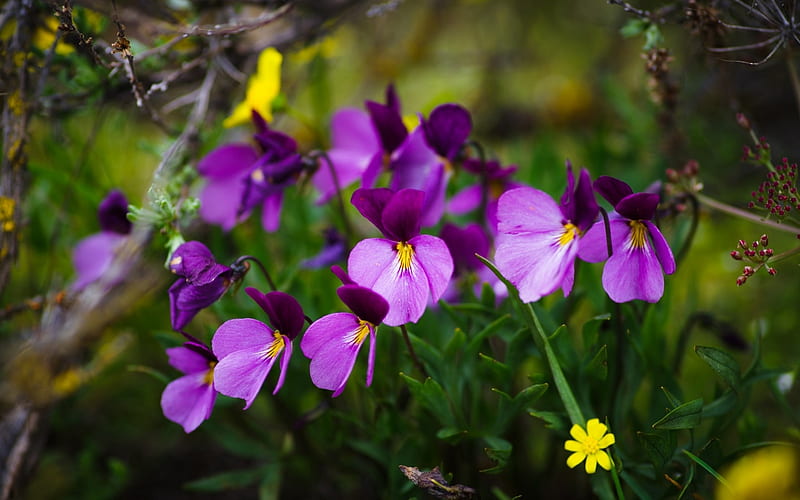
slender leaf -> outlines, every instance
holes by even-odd
[[[725,384],[736,391],[740,385],[741,373],[738,362],[730,355],[724,351],[711,347],[699,346],[695,346],[695,353],[718,374]]]
[[[696,427],[701,421],[703,402],[702,397],[677,406],[651,426],[655,429],[664,429],[668,430],[689,429]]]

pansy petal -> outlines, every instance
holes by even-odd
[[[385,207],[393,197],[394,193],[391,189],[385,188],[361,188],[354,191],[351,197],[351,204],[368,220],[383,233],[385,233],[383,225],[382,215]]]
[[[320,204],[326,202],[337,193],[337,188],[343,190],[362,177],[373,161],[373,157],[381,156],[372,152],[363,152],[359,150],[333,149],[327,152],[327,158],[323,157],[319,159],[319,166],[312,178],[312,183],[321,194],[316,203]]]
[[[450,160],[454,158],[470,135],[472,127],[471,117],[468,111],[462,106],[455,104],[443,104],[434,109],[427,120],[423,121],[422,125],[427,143],[439,155]]]
[[[284,346],[283,351],[278,355],[281,356],[280,371],[279,377],[272,394],[275,396],[284,384],[285,377],[287,373],[289,364],[293,350],[292,340],[288,338],[284,338]]]
[[[445,290],[452,276],[454,267],[452,258],[446,244],[442,239],[428,235],[420,235],[411,239],[409,243],[414,247],[414,257],[417,261],[421,269],[426,275],[431,296],[431,300],[437,301]]]
[[[246,403],[244,409],[249,408],[257,396],[277,357],[265,357],[264,351],[265,346],[258,350],[239,350],[221,358],[214,371],[214,385],[217,391],[227,396],[244,399]]]
[[[268,315],[272,327],[292,339],[299,333],[303,325],[304,317],[302,308],[294,297],[286,293],[278,291],[272,291],[264,294],[252,287],[248,287],[244,290]]]
[[[660,199],[659,195],[654,193],[647,193],[643,192],[629,195],[620,200],[615,207],[616,212],[628,219],[637,220],[651,220],[655,215],[656,209]]]
[[[452,256],[456,274],[484,268],[483,263],[474,256],[477,254],[485,257],[489,254],[490,244],[488,238],[479,224],[473,223],[466,226],[463,229],[453,224],[445,223],[440,232],[440,237],[446,244]]]
[[[164,416],[168,419],[182,426],[186,433],[190,433],[198,427],[202,422],[210,417],[216,398],[216,392],[211,384],[206,383],[206,373],[198,373],[178,378],[168,384],[162,394],[161,405]]]
[[[384,233],[387,237],[397,241],[407,241],[419,234],[421,216],[426,193],[415,189],[403,189],[393,194],[381,212],[381,222]]]
[[[240,202],[244,193],[246,172],[244,176],[221,179],[211,179],[202,190],[199,195],[200,204],[199,213],[202,219],[206,222],[220,226],[223,230],[228,231],[234,227],[239,221],[247,218],[250,212],[240,213]]]
[[[132,228],[132,222],[127,218],[128,208],[128,201],[124,194],[118,190],[112,190],[100,204],[98,208],[98,217],[101,230],[125,235],[130,233]]]
[[[554,200],[547,194],[539,190],[528,187],[523,187],[508,191],[500,197],[498,205],[498,229],[500,233],[536,232],[549,231],[563,227],[561,210]]]
[[[389,105],[385,105],[370,101],[365,102],[366,107],[379,136],[384,151],[391,152],[395,150],[405,139],[408,134],[408,132],[397,109]]]
[[[78,276],[73,288],[79,290],[100,278],[109,268],[113,260],[115,250],[127,236],[115,232],[103,231],[83,239],[74,247],[72,257],[74,267]]]
[[[592,263],[601,262],[605,260],[609,257],[609,250],[613,254],[613,247],[609,248],[606,232],[606,226],[605,221],[601,219],[592,225],[579,240],[579,244],[578,257],[582,260]]]
[[[283,191],[279,191],[274,193],[273,193],[265,198],[262,207],[262,215],[261,219],[264,230],[268,232],[273,232],[279,229],[283,197]]]
[[[257,350],[269,344],[274,338],[272,329],[262,322],[251,318],[241,318],[239,319],[232,319],[225,322],[217,329],[212,339],[212,349],[214,354],[220,359],[240,350]]]
[[[338,344],[342,343],[342,339],[346,333],[357,329],[360,325],[358,317],[350,313],[340,312],[326,315],[313,322],[308,328],[302,337],[300,343],[301,350],[306,357],[310,358],[314,358],[319,351],[328,344]]]
[[[595,453],[597,462],[601,467],[607,471],[611,469],[611,462],[610,458],[606,452],[600,450]]]
[[[258,153],[253,147],[245,143],[234,143],[225,145],[214,149],[199,161],[197,167],[198,171],[203,177],[212,178],[219,181],[227,179],[239,179],[247,175],[253,168],[255,163],[258,158]]]
[[[367,153],[370,157],[377,151],[382,150],[379,138],[369,114],[357,108],[345,108],[336,112],[331,119],[332,149],[345,149]]]
[[[479,207],[482,199],[483,189],[481,185],[477,184],[463,189],[451,197],[447,204],[447,212],[458,215],[466,213]]]
[[[376,332],[377,326],[369,325],[369,340],[370,344],[368,354],[368,364],[365,384],[367,387],[371,386],[373,378],[374,372],[375,357],[376,351]]]
[[[423,190],[425,194],[422,212],[421,225],[425,227],[430,227],[438,224],[444,212],[447,186],[449,182],[450,176],[449,170],[441,163],[437,163],[433,168],[424,185]]]
[[[182,346],[165,349],[168,357],[168,361],[170,365],[185,374],[190,374],[200,372],[206,372],[210,368],[209,363],[209,359],[195,351]]]
[[[355,313],[358,318],[369,322],[374,325],[378,325],[382,322],[389,310],[389,304],[384,298],[372,290],[368,288],[356,285],[343,285],[337,289],[337,294],[344,303]]]
[[[609,176],[599,176],[594,182],[593,186],[595,191],[599,193],[604,198],[613,206],[616,206],[624,197],[633,193],[633,192],[630,186],[624,182]]]
[[[587,456],[582,452],[575,452],[570,455],[567,459],[567,465],[569,468],[573,468],[580,464]]]
[[[663,235],[655,224],[649,221],[643,221],[647,228],[653,244],[655,252],[665,274],[673,274],[676,269],[676,262],[670,247]]]
[[[411,132],[404,142],[396,151],[391,160],[392,177],[390,187],[395,190],[405,189],[403,188],[423,189],[425,183],[433,168],[437,165],[441,164],[441,160],[425,141],[423,129],[419,127]]]
[[[648,242],[642,248],[632,247],[628,244],[621,246],[615,246],[615,253],[607,261],[604,268],[602,278],[603,286],[610,298],[614,301],[620,303],[636,299],[644,300],[648,302],[657,302],[663,294],[664,280],[661,265]]]

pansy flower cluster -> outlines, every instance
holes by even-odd
[[[300,260],[301,267],[318,268],[346,261],[347,270],[334,265],[331,269],[343,284],[335,291],[347,310],[309,319],[297,298],[275,289],[266,293],[250,286],[244,290],[263,312],[262,318],[235,318],[222,322],[207,345],[185,332],[195,316],[243,280],[252,256],[241,257],[229,266],[220,263],[203,243],[191,240],[176,248],[167,264],[177,279],[169,290],[172,329],[185,335],[185,344],[167,350],[170,364],[183,373],[162,394],[163,415],[191,432],[210,416],[218,393],[243,400],[245,410],[252,405],[270,373],[278,371],[273,394],[282,388],[296,344],[310,361],[310,382],[337,397],[343,392],[363,344],[368,343],[366,385],[373,383],[379,325],[402,328],[417,321],[439,300],[458,301],[465,295],[478,295],[487,284],[501,301],[506,295],[505,285],[475,256],[492,257],[500,273],[517,288],[522,301],[533,302],[560,289],[568,296],[574,285],[576,260],[606,262],[601,283],[613,302],[635,300],[658,301],[664,292],[664,274],[674,273],[676,260],[653,219],[660,196],[650,192],[636,193],[622,181],[603,175],[593,182],[585,167],[576,174],[568,163],[565,191],[558,202],[545,192],[512,180],[516,167],[483,158],[481,149],[470,142],[472,116],[458,104],[440,104],[409,129],[394,87],[388,87],[384,103],[366,101],[366,111],[349,107],[333,115],[331,149],[302,156],[296,140],[270,127],[258,111],[252,110],[253,144],[233,143],[215,148],[196,165],[204,181],[199,193],[201,219],[230,231],[259,206],[264,231],[278,231],[283,194],[290,186],[308,181],[318,190],[317,204],[348,199],[353,208],[381,234],[358,238],[349,227],[329,230],[322,254]],[[604,455],[585,452],[588,467],[608,465]],[[101,207],[101,216],[112,207],[125,206],[116,194]],[[614,210],[603,218],[595,194],[605,199]],[[453,180],[464,175],[474,177],[455,187]],[[119,233],[108,223],[103,231]],[[473,223],[456,224],[471,216]],[[589,436],[595,437],[590,421]]]

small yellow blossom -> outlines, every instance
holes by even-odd
[[[611,470],[611,460],[609,456],[603,449],[608,447],[615,443],[615,436],[611,433],[606,433],[608,429],[606,425],[599,422],[596,417],[587,422],[586,429],[575,423],[569,431],[574,440],[567,440],[564,445],[565,450],[574,452],[567,459],[568,467],[573,468],[585,460],[585,471],[590,474],[595,473],[598,464],[605,470]]]
[[[278,95],[280,91],[280,71],[283,57],[274,47],[267,47],[259,56],[256,74],[249,79],[245,98],[223,122],[223,126],[228,128],[249,122],[251,118],[253,110],[257,111],[268,123],[272,120],[272,102]]]
[[[727,486],[720,483],[717,488],[716,500],[744,500],[769,499],[796,500],[800,499],[800,481],[797,476],[800,471],[800,461],[795,453],[791,448],[782,446],[771,446],[745,455],[732,464],[723,475],[727,480]]]

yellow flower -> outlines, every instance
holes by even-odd
[[[800,462],[794,452],[789,447],[781,446],[771,446],[745,455],[732,464],[724,475],[727,479],[727,487],[720,483],[717,488],[716,496],[717,500],[745,500],[768,499],[795,500],[800,499],[800,482],[797,478]]]
[[[611,469],[611,460],[609,456],[603,449],[608,447],[615,443],[615,436],[611,433],[606,433],[608,429],[606,425],[599,422],[597,418],[588,420],[585,431],[578,423],[572,426],[570,433],[575,440],[567,440],[564,445],[565,450],[574,452],[567,459],[567,467],[574,468],[586,459],[585,468],[587,473],[591,474],[595,473],[598,464],[607,471]]]
[[[223,126],[227,128],[250,122],[253,110],[257,111],[268,123],[272,120],[272,103],[279,93],[280,89],[280,70],[283,56],[273,47],[267,47],[259,56],[256,73],[249,80],[245,98],[223,122]]]

